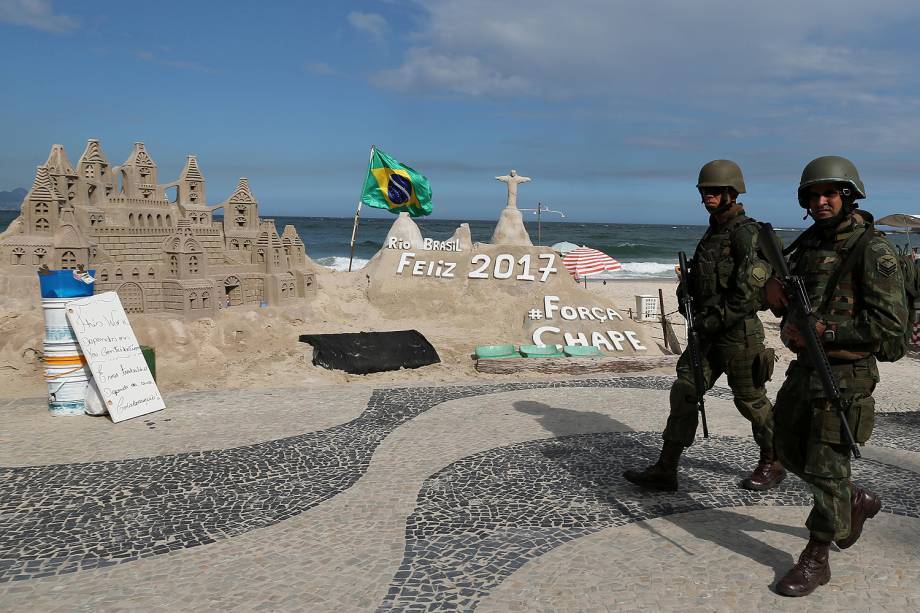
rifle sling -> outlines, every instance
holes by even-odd
[[[841,263],[833,272],[829,278],[821,304],[817,312],[825,314],[833,298],[834,291],[841,278],[853,268],[862,255],[874,235],[874,225],[868,224],[865,230],[846,255]]]

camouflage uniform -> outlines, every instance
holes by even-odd
[[[765,285],[771,273],[770,266],[759,257],[757,249],[758,224],[746,216],[736,197],[746,191],[741,168],[732,160],[712,160],[701,168],[697,185],[704,205],[710,213],[710,227],[698,245],[690,264],[689,278],[684,280],[693,299],[695,328],[700,342],[700,353],[706,389],[710,389],[722,374],[726,374],[738,409],[751,423],[754,437],[760,447],[760,458],[754,471],[739,484],[742,488],[761,491],[775,487],[785,478],[786,472],[776,460],[772,444],[772,407],[766,396],[764,384],[772,372],[773,352],[764,349],[764,331],[756,312],[765,305]],[[677,378],[670,391],[670,411],[663,435],[663,444],[658,461],[642,470],[630,469],[623,472],[625,479],[641,487],[664,491],[676,491],[678,487],[678,466],[683,450],[693,443],[698,423],[698,397],[689,349],[680,357],[677,367]]]
[[[850,401],[847,419],[857,443],[865,443],[871,435],[874,419],[874,401],[872,394],[879,379],[876,359],[872,354],[884,339],[903,334],[908,312],[903,297],[903,282],[894,249],[884,237],[874,236],[853,269],[839,279],[828,312],[816,315],[835,330],[836,340],[825,343],[825,349],[843,396]],[[850,453],[837,411],[827,401],[820,379],[802,351],[788,368],[785,381],[778,394],[774,411],[776,428],[774,440],[776,451],[783,464],[811,486],[814,493],[814,506],[806,523],[812,536],[822,541],[837,540],[849,536],[851,510]],[[846,253],[869,227],[861,211],[852,211],[837,227],[824,231],[814,228],[793,255],[790,263],[791,273],[802,277],[813,307],[822,303],[829,278]]]
[[[770,274],[770,266],[757,255],[758,225],[740,206],[737,215],[719,222],[712,219],[710,227],[698,245],[691,262],[690,290],[694,300],[695,315],[701,327],[703,351],[702,360],[708,390],[724,372],[734,395],[734,404],[742,415],[751,422],[754,439],[762,449],[772,449],[773,429],[772,407],[764,386],[773,362],[773,354],[765,350],[763,325],[756,314],[764,305],[764,285]],[[687,447],[693,443],[698,424],[697,397],[689,351],[685,351],[677,363],[677,379],[670,390],[670,412],[663,435],[663,439]]]

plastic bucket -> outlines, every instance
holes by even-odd
[[[95,269],[91,269],[82,274],[75,270],[48,270],[39,274],[41,297],[46,298],[70,298],[92,296],[94,292],[94,283]]]
[[[52,343],[76,343],[77,341],[75,334],[66,317],[66,313],[65,308],[67,303],[73,300],[73,298],[43,298],[42,303],[45,330],[44,341]]]
[[[44,349],[45,375],[49,397],[49,410],[52,415],[82,415],[85,411],[85,401],[88,384],[91,374],[86,361],[76,342],[45,342]]]

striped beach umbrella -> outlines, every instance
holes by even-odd
[[[566,253],[563,257],[563,263],[571,275],[577,279],[588,275],[595,274],[605,271],[613,271],[621,269],[621,265],[618,261],[598,250],[583,246]]]

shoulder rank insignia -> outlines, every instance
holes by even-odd
[[[765,266],[761,263],[756,263],[751,270],[751,277],[753,281],[756,286],[760,286],[764,285],[768,277],[768,272]]]
[[[898,265],[897,260],[892,254],[885,254],[880,257],[877,262],[877,268],[880,274],[884,275],[886,277],[891,277],[897,270]]]

